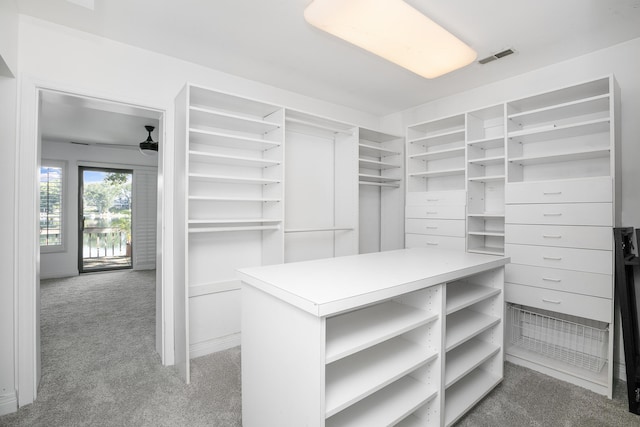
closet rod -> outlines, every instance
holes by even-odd
[[[334,227],[330,227],[328,228],[316,228],[294,229],[285,229],[284,232],[287,233],[313,232],[334,231],[353,231],[354,229],[353,227],[349,228]]]

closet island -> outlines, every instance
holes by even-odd
[[[371,426],[378,425],[429,426],[451,425],[500,382],[503,376],[504,266],[510,258],[430,248],[412,248],[383,252],[241,269],[238,273],[242,283],[242,394],[243,426]]]

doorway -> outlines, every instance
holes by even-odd
[[[113,169],[79,166],[79,203],[78,224],[79,228],[78,257],[78,268],[80,273],[125,269],[131,269],[133,265],[132,260],[132,208],[133,204],[132,195],[132,187],[133,171],[124,169]]]

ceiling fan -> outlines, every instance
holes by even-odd
[[[69,141],[71,144],[87,146],[95,146],[113,148],[120,148],[140,151],[143,155],[153,156],[157,155],[159,143],[154,141],[151,136],[151,132],[156,128],[151,125],[146,125],[144,126],[148,134],[147,139],[139,143],[138,145],[130,144],[103,143],[99,142],[89,142]]]

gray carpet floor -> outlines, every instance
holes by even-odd
[[[154,272],[126,271],[99,273],[66,279],[42,281],[42,378],[37,401],[13,414],[0,417],[1,426],[241,426],[240,349],[235,348],[192,360],[191,370],[192,382],[188,387],[181,381],[173,368],[161,366],[154,344]],[[613,400],[518,366],[507,363],[503,382],[457,424],[461,427],[479,426],[594,427],[613,427],[640,426],[640,417],[628,412],[624,383],[617,384]]]

